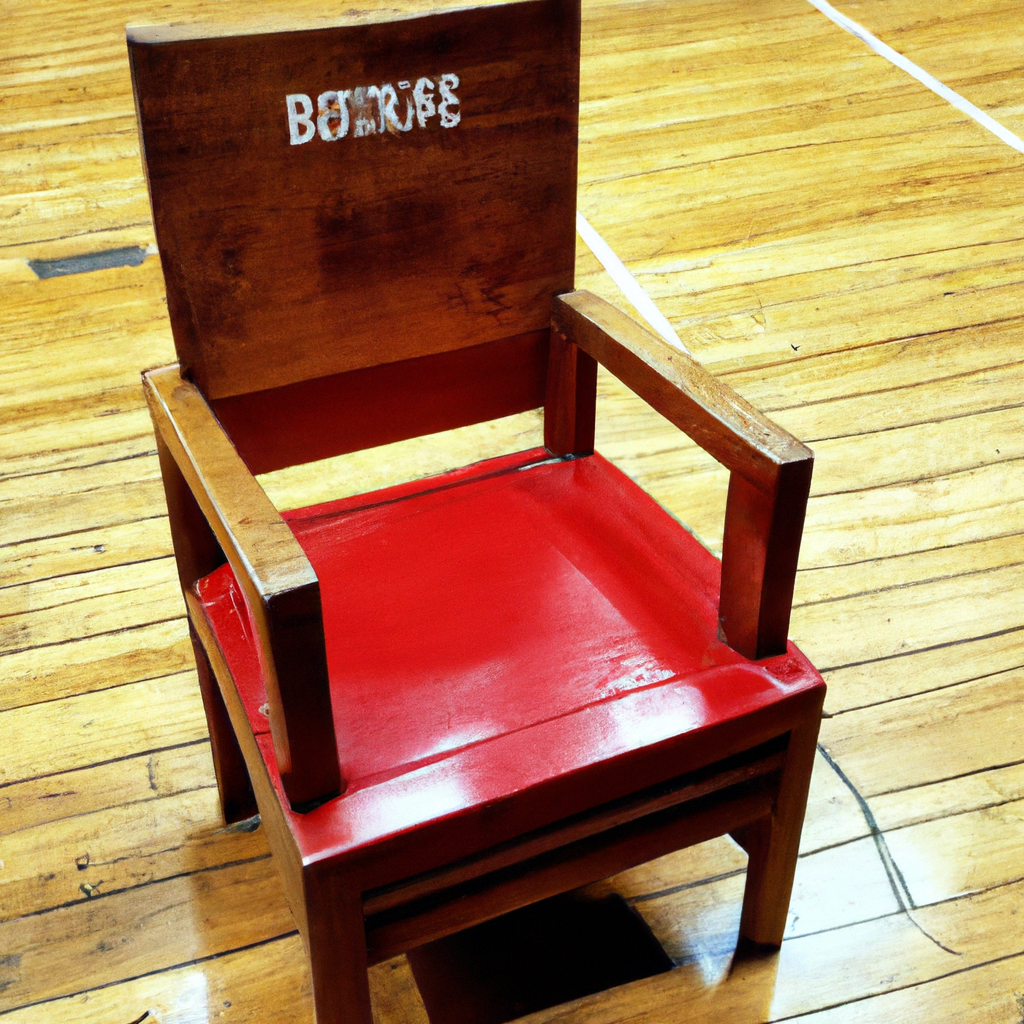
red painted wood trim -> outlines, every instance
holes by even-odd
[[[505,416],[541,406],[544,402],[548,354],[548,334],[545,330],[455,351],[396,362],[213,401],[209,403],[251,471],[260,473]]]

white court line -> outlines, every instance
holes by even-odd
[[[970,117],[1001,140],[1019,152],[1024,153],[1024,140],[920,67],[877,38],[865,28],[837,10],[825,0],[807,0],[810,4],[835,23],[862,41],[872,50],[908,74],[951,105]],[[646,292],[600,235],[577,210],[576,228],[583,240],[620,289],[653,329],[667,342],[687,354],[691,354],[681,341],[669,322]]]
[[[585,243],[623,293],[652,328],[668,343],[688,355],[693,355],[681,341],[668,320],[661,312],[651,298],[605,241],[578,210],[576,216],[576,229]]]
[[[807,0],[810,4],[835,23],[861,40],[872,50],[903,70],[954,107],[966,114],[1007,144],[1018,151],[1024,153],[1024,141],[989,115],[870,33],[867,29],[838,11],[825,0]]]

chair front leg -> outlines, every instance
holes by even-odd
[[[807,796],[816,747],[819,722],[815,720],[793,730],[773,812],[745,827],[737,837],[748,853],[747,876],[740,927],[740,941],[760,946],[780,947],[785,932]]]
[[[304,936],[310,963],[316,1024],[373,1024],[369,986],[365,926],[360,893],[351,891],[338,871],[314,866],[303,872],[306,924]]]

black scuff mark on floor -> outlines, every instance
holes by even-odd
[[[948,953],[957,956],[963,956],[962,952],[953,949],[945,945],[923,927],[911,913],[917,908],[905,879],[890,851],[883,832],[879,826],[866,800],[836,762],[823,744],[819,742],[818,750],[825,761],[851,793],[856,801],[864,817],[899,908],[899,912],[903,913],[914,927],[939,948]]]
[[[39,279],[43,279],[127,266],[133,267],[141,265],[150,252],[148,247],[130,246],[79,255],[47,260],[31,259],[26,262]]]

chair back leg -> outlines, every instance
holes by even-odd
[[[256,800],[245,761],[216,680],[204,649],[190,622],[189,629],[211,742],[211,750],[224,820],[229,824],[251,817],[258,812]]]
[[[189,630],[211,741],[211,749],[224,819],[228,823],[243,820],[257,813],[256,803],[245,762],[220,691],[205,651],[190,620]],[[171,453],[157,430],[156,439],[160,468],[167,503],[170,529],[182,591],[186,592],[196,580],[217,568],[225,560],[220,547]]]

